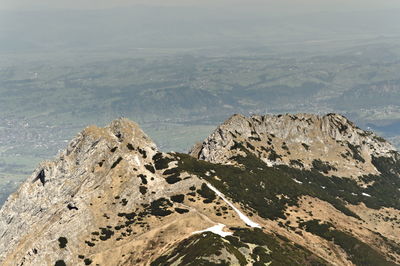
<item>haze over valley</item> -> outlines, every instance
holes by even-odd
[[[28,176],[40,161],[52,158],[83,128],[90,124],[105,125],[118,116],[127,117],[139,123],[163,151],[188,151],[192,144],[203,139],[220,123],[234,113],[251,114],[308,112],[320,114],[338,112],[357,122],[360,127],[375,131],[399,147],[400,143],[400,77],[399,7],[389,0],[379,8],[370,3],[355,2],[347,5],[319,5],[310,1],[301,8],[292,3],[247,6],[241,5],[182,5],[178,2],[171,6],[149,6],[137,5],[128,7],[106,6],[102,9],[56,6],[37,9],[16,7],[5,1],[0,14],[0,198],[3,202],[9,192]]]

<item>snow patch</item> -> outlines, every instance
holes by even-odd
[[[367,197],[371,197],[372,196],[368,194],[363,192],[362,195]]]
[[[299,184],[303,184],[304,183],[300,181],[294,178],[293,177],[293,181]]]
[[[226,225],[220,223],[216,225],[203,230],[193,232],[192,234],[197,234],[205,232],[211,232],[219,235],[223,237],[234,234],[231,232],[225,232],[222,230],[225,226]]]
[[[232,203],[228,201],[222,193],[210,184],[208,183],[207,182],[207,186],[212,190],[228,204],[239,216],[242,221],[250,227],[260,228],[262,227],[258,224],[252,221],[232,204]]]

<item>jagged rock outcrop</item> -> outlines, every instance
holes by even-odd
[[[364,265],[370,262],[347,258],[342,261],[331,257],[331,244],[316,239],[315,234],[326,240],[344,237],[343,231],[351,238],[334,243],[343,247],[335,252],[342,252],[343,257],[349,256],[349,251],[345,247],[353,236],[399,263],[400,225],[400,181],[400,156],[390,143],[371,132],[361,130],[345,117],[337,114],[330,114],[323,116],[308,114],[287,114],[244,117],[240,115],[234,115],[217,128],[214,132],[201,143],[196,144],[190,152],[191,156],[216,164],[236,166],[255,175],[254,180],[250,176],[233,181],[229,178],[219,178],[227,189],[222,191],[229,194],[236,182],[240,183],[240,189],[252,194],[242,194],[236,190],[231,197],[240,199],[249,206],[257,206],[258,214],[270,220],[266,223],[272,231],[312,250],[329,261],[342,265],[351,263]]]
[[[395,149],[391,144],[371,132],[361,130],[346,118],[337,114],[330,114],[323,116],[308,114],[288,114],[286,115],[278,115],[252,116],[248,118],[241,115],[234,115],[221,125],[202,143],[195,146],[191,152],[194,157],[216,163],[233,163],[232,159],[236,154],[237,150],[232,148],[238,143],[245,146],[251,152],[264,161],[268,165],[286,165],[303,169],[322,167],[326,174],[347,177],[357,177],[370,174],[377,174],[378,172],[372,161],[372,157],[386,157],[393,158]]]
[[[176,204],[169,198],[201,183],[198,179],[187,181],[183,180],[177,184],[169,184],[164,175],[155,168],[153,157],[160,154],[155,145],[141,130],[136,124],[125,119],[118,119],[105,128],[89,127],[82,131],[54,161],[44,162],[35,170],[33,174],[6,202],[0,212],[0,260],[2,265],[53,265],[57,261],[64,262],[69,265],[76,265],[93,261],[108,265],[120,263],[139,258],[146,259],[147,252],[158,247],[149,248],[148,245],[159,245],[149,237],[135,237],[136,241],[129,242],[133,235],[151,234],[153,225],[162,231],[156,217],[172,213]],[[196,223],[191,226],[195,229],[201,229],[206,222],[196,216]],[[171,234],[178,239],[180,234],[185,235],[186,231],[178,232],[174,230],[165,234],[167,239]],[[180,221],[169,221],[170,225],[162,224],[165,228],[177,226]],[[152,212],[156,214],[144,221]],[[185,223],[191,223],[189,218]]]
[[[117,119],[105,128],[89,127],[82,131],[55,160],[41,163],[35,171],[7,201],[0,211],[0,265],[145,265],[153,261],[188,237],[197,238],[208,237],[208,228],[213,228],[217,225],[221,235],[232,235],[230,228],[247,228],[246,224],[231,206],[206,186],[206,181],[177,167],[180,159],[177,154],[165,154],[158,151],[155,145],[136,124],[126,119]],[[218,256],[214,255],[213,261],[225,260],[238,265],[238,258],[228,249],[221,249]],[[247,256],[248,262],[252,261],[251,250],[240,257]]]
[[[192,150],[191,155],[176,153],[162,153],[136,124],[126,119],[117,119],[105,128],[91,126],[82,131],[55,160],[41,163],[35,171],[7,201],[0,211],[0,265],[208,265],[213,264],[246,265],[274,263],[281,265],[392,265],[400,264],[400,170],[399,155],[390,144],[371,133],[363,131],[341,116],[332,114],[323,117],[302,114],[296,115],[243,117],[236,114],[223,124],[202,143]]]

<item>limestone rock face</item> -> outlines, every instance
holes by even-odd
[[[149,238],[136,236],[145,233],[151,234],[154,225],[155,230],[160,230],[159,226],[164,224],[156,217],[172,216],[175,204],[169,197],[181,193],[200,183],[199,179],[183,180],[177,184],[168,184],[166,177],[155,168],[153,157],[162,157],[155,145],[136,124],[126,119],[117,119],[105,128],[91,126],[82,131],[54,161],[43,162],[15,193],[11,195],[0,211],[0,265],[53,265],[58,261],[62,261],[69,265],[77,265],[94,261],[116,266],[119,262],[146,258],[146,252],[141,253],[139,249],[146,249],[151,257],[148,241],[155,241]],[[204,228],[210,222],[205,222],[193,212],[199,223],[192,225],[193,230]],[[165,236],[168,240],[176,232],[172,229]],[[190,226],[192,215],[186,215],[186,223]],[[188,235],[188,231],[182,230],[176,237]],[[181,221],[175,217],[176,222],[169,222],[177,226]],[[139,245],[135,252],[131,250],[134,245]]]
[[[343,116],[331,114],[324,116],[301,114],[293,115],[244,117],[236,114],[219,127],[202,143],[195,145],[190,154],[162,153],[145,133],[135,123],[123,118],[115,120],[105,128],[90,126],[77,135],[54,160],[41,163],[33,173],[7,201],[0,210],[0,265],[207,265],[214,264],[247,265],[275,263],[279,265],[398,265],[400,261],[400,156],[389,143],[371,133],[360,130]]]
[[[129,189],[128,183],[138,188],[141,179],[126,179],[134,174],[134,170],[146,172],[145,165],[151,161],[151,157],[157,152],[155,145],[134,123],[124,119],[113,121],[107,128],[88,127],[69,143],[67,149],[60,154],[56,160],[42,163],[19,189],[16,193],[12,194],[0,211],[0,234],[2,238],[0,245],[1,260],[10,261],[17,261],[39,265],[44,261],[50,263],[48,253],[52,251],[58,242],[57,238],[68,236],[69,242],[76,241],[81,237],[83,232],[87,231],[95,219],[94,214],[107,206],[100,206],[101,202],[111,199],[114,191],[122,198],[129,195],[129,198],[140,198],[140,191]]]
[[[201,144],[196,145],[191,152],[191,156],[214,163],[233,163],[231,159],[236,155],[237,150],[233,149],[238,142],[270,166],[275,165],[285,165],[305,169],[316,168],[320,165],[326,165],[325,174],[347,177],[358,177],[363,175],[379,173],[372,163],[372,157],[387,157],[394,158],[395,149],[390,143],[370,132],[361,130],[346,118],[337,114],[330,114],[323,116],[308,114],[289,114],[285,115],[270,115],[245,117],[241,115],[234,115],[220,126]]]

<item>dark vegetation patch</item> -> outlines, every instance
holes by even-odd
[[[146,175],[140,174],[138,176],[141,180],[142,184],[147,184],[148,183],[146,177]]]
[[[202,189],[198,189],[197,192],[199,194],[204,198],[206,198],[202,201],[205,203],[209,203],[213,202],[216,198],[216,196],[215,192],[210,189],[205,183],[202,183],[201,188]]]
[[[258,136],[251,136],[247,139],[257,141],[261,141],[261,138]]]
[[[128,149],[132,151],[133,149],[134,151],[134,148],[132,144],[130,143],[128,143],[127,146]]]
[[[283,141],[281,148],[284,150],[289,151],[289,149],[286,143],[284,142]]]
[[[363,163],[365,163],[365,161],[363,157],[361,155],[359,150],[360,148],[359,146],[355,146],[349,143],[348,144],[349,149],[352,151],[353,160],[354,159]]]
[[[385,255],[380,253],[366,244],[348,234],[341,231],[335,230],[332,224],[328,223],[322,223],[318,219],[304,222],[299,225],[307,231],[317,235],[340,246],[349,255],[349,259],[356,265],[369,265],[392,266],[397,265],[386,260]]]
[[[152,159],[153,159],[155,165],[155,169],[159,170],[163,169],[168,168],[168,164],[173,161],[172,159],[163,157],[163,154],[158,152],[158,153],[155,154]]]
[[[147,154],[146,151],[140,148],[138,148],[139,153],[141,154],[143,158],[147,158]]]
[[[67,205],[67,208],[70,210],[78,210],[78,209],[74,204],[70,203]]]
[[[344,124],[341,124],[337,126],[339,131],[339,132],[343,134],[348,128],[348,126]]]
[[[304,143],[302,143],[302,145],[305,149],[306,150],[308,151],[310,148],[310,146]]]
[[[180,214],[186,213],[190,211],[189,210],[180,208],[175,208],[175,211],[179,213]]]
[[[119,230],[127,226],[129,226],[133,224],[137,221],[140,216],[144,216],[146,214],[142,213],[139,213],[138,215],[134,212],[130,212],[132,213],[118,213],[118,216],[121,217],[125,217],[126,220],[124,224],[115,227],[114,226],[115,230]]]
[[[265,163],[251,153],[239,143],[235,143],[233,148],[240,149],[246,153],[246,157],[237,156],[232,159],[243,165],[243,168],[227,165],[220,165],[198,160],[186,154],[170,154],[174,156],[179,156],[177,171],[186,171],[204,178],[228,197],[256,210],[261,217],[270,219],[285,218],[285,211],[287,207],[297,205],[300,197],[306,195],[324,200],[346,215],[360,218],[345,206],[346,203],[355,204],[364,203],[367,207],[377,209],[384,207],[392,207],[400,210],[400,178],[398,178],[400,171],[399,155],[394,153],[395,159],[382,157],[378,158],[373,157],[371,161],[382,174],[365,176],[361,178],[366,182],[374,181],[373,185],[363,189],[353,180],[346,178],[340,178],[335,176],[327,177],[320,173],[332,168],[321,162],[315,162],[313,170],[297,169],[286,166],[267,167]],[[196,191],[208,202],[212,202],[215,198],[215,193],[204,184]],[[167,163],[175,159],[165,159],[160,155],[158,159],[165,168],[169,167]],[[211,170],[215,170],[216,174],[222,180],[217,180],[205,174]],[[300,180],[304,184],[298,184],[292,179]],[[280,193],[288,197],[277,198]],[[362,193],[368,193],[371,197],[362,196]],[[260,186],[260,182],[264,184],[265,189]]]
[[[169,176],[165,178],[168,184],[174,184],[181,181],[182,180],[179,176],[179,174],[175,174],[170,176]]]
[[[114,234],[115,233],[111,230],[107,228],[102,228],[101,226],[100,231],[101,229],[100,233],[101,233],[99,238],[101,239],[99,240],[105,241],[111,238]]]
[[[179,174],[180,172],[178,168],[176,167],[174,168],[168,169],[163,172],[163,175],[168,175]]]
[[[142,195],[143,195],[147,193],[147,187],[145,186],[139,186],[139,190]]]
[[[208,162],[197,160],[185,154],[179,154],[180,160],[178,166],[181,170],[198,175],[205,179],[230,198],[240,202],[245,205],[256,210],[261,217],[270,219],[285,218],[284,212],[287,206],[297,206],[299,198],[304,195],[312,196],[331,203],[334,207],[347,215],[358,218],[359,217],[345,207],[345,200],[353,204],[363,201],[365,197],[352,195],[351,192],[358,193],[361,189],[353,180],[334,177],[329,178],[316,171],[311,171],[291,168],[286,166],[267,167],[264,162],[249,152],[243,147],[240,148],[246,153],[246,157],[238,156],[231,158],[245,166],[244,169],[234,166],[213,164]],[[205,202],[211,202],[215,197],[215,193],[204,184],[201,189],[196,191],[206,199]],[[222,180],[217,180],[204,174],[212,169],[215,170],[217,176]],[[303,182],[303,184],[297,184],[293,179]],[[288,196],[286,197],[277,198],[281,194]],[[264,184],[265,189],[260,185],[260,181]]]
[[[328,174],[329,171],[333,170],[337,171],[337,169],[329,164],[328,162],[324,162],[319,159],[314,159],[312,162],[312,168],[316,170],[322,172],[326,174]]]
[[[262,230],[257,228],[253,229],[247,229],[241,228],[235,230],[233,236],[226,237],[230,242],[232,237],[233,238],[237,237],[239,242],[258,245],[250,256],[256,261],[253,265],[264,265],[272,260],[272,265],[327,265],[328,263],[302,247],[292,243],[286,238],[270,234],[265,234]],[[267,246],[270,253],[262,247]]]
[[[130,212],[132,213],[118,213],[119,218],[120,217],[124,217],[128,220],[132,220],[133,219],[137,216],[135,212]]]
[[[177,194],[179,195],[174,195],[169,198],[174,202],[181,203],[183,203],[185,196],[182,194]]]
[[[386,207],[392,207],[400,210],[400,192],[398,189],[400,186],[400,177],[399,179],[400,171],[400,157],[398,153],[393,153],[394,159],[387,157],[372,157],[372,163],[382,175],[372,175],[364,176],[363,179],[365,182],[369,182],[374,181],[373,185],[366,188],[364,192],[372,196],[370,197],[364,197],[363,201],[367,206],[371,208],[378,209],[383,206]]]
[[[268,160],[272,161],[276,161],[277,159],[281,159],[282,157],[282,156],[277,154],[274,149],[270,148],[265,149],[265,148],[263,149],[269,153],[268,156]]]
[[[84,259],[84,264],[86,265],[90,265],[92,262],[92,260],[88,258]]]
[[[155,172],[155,168],[150,164],[146,164],[145,167],[147,170],[154,174]]]
[[[124,158],[120,157],[112,164],[111,169],[115,168],[123,159]]]
[[[90,247],[96,246],[95,245],[95,244],[89,241],[85,241],[86,244]]]
[[[346,151],[346,153],[342,153],[340,154],[342,158],[347,159],[351,156],[350,152]]]
[[[290,165],[296,166],[302,168],[304,167],[303,163],[301,161],[297,160],[290,160]]]
[[[207,232],[190,237],[180,242],[171,253],[158,258],[151,263],[152,266],[165,265],[170,265],[175,263],[173,262],[179,262],[179,265],[197,266],[198,265],[208,265],[212,266],[217,265],[224,265],[228,266],[229,264],[223,257],[217,254],[222,254],[225,250],[235,255],[242,266],[246,262],[245,258],[232,244],[225,242],[220,236]]]
[[[150,227],[149,224],[145,222],[145,217],[156,216],[160,218],[169,215],[175,211],[170,209],[173,205],[173,203],[167,199],[161,198],[154,201],[149,204],[142,204],[142,208],[137,208],[129,212],[125,213],[125,212],[118,213],[119,218],[124,216],[125,220],[112,228],[117,231],[116,233],[119,234],[116,239],[118,241],[125,237],[137,233],[133,230],[132,226],[138,226],[143,228],[149,231]],[[104,231],[105,228],[100,228],[102,235],[106,235],[106,237],[110,237],[115,234],[111,229],[111,226],[107,226],[106,230],[109,231]],[[101,241],[106,239],[103,239],[100,237]]]
[[[159,216],[166,216],[172,214],[172,211],[168,210],[168,207],[172,207],[172,204],[168,199],[162,198],[159,199],[154,201],[150,204],[150,212],[152,215]]]
[[[57,260],[54,265],[57,266],[66,266],[66,264],[64,260]]]
[[[175,167],[175,168],[168,169],[163,172],[163,175],[170,175],[165,178],[166,180],[169,184],[173,184],[178,182],[182,180],[179,176],[180,176],[180,172],[181,172],[179,168]]]
[[[248,142],[246,142],[246,146],[250,149],[254,151],[255,151],[255,147],[253,145]]]
[[[118,147],[115,147],[109,150],[113,153],[116,151]]]
[[[240,251],[246,248],[255,262],[251,265],[265,265],[272,261],[272,265],[327,265],[327,262],[301,247],[291,244],[288,240],[279,238],[273,235],[268,235],[264,233],[259,229],[236,229],[231,228],[231,230],[235,230],[234,235],[223,238],[218,235],[208,232],[192,236],[180,242],[171,253],[161,256],[151,263],[151,265],[170,265],[179,261],[181,265],[230,265],[232,264],[223,260],[227,253],[232,255],[236,258],[240,265],[247,265],[251,262],[246,260],[246,256]],[[248,244],[254,244],[258,246],[251,251]]]
[[[60,249],[61,248],[65,248],[68,242],[67,238],[63,237],[59,237],[58,240]]]
[[[383,138],[379,136],[375,135],[373,138],[378,141],[384,143],[387,141]]]
[[[120,203],[121,203],[122,206],[126,206],[128,202],[125,198],[123,198]]]
[[[399,245],[395,242],[394,241],[387,238],[381,234],[380,233],[376,233],[378,236],[382,238],[386,246],[390,248],[394,253],[400,254],[400,245]]]

